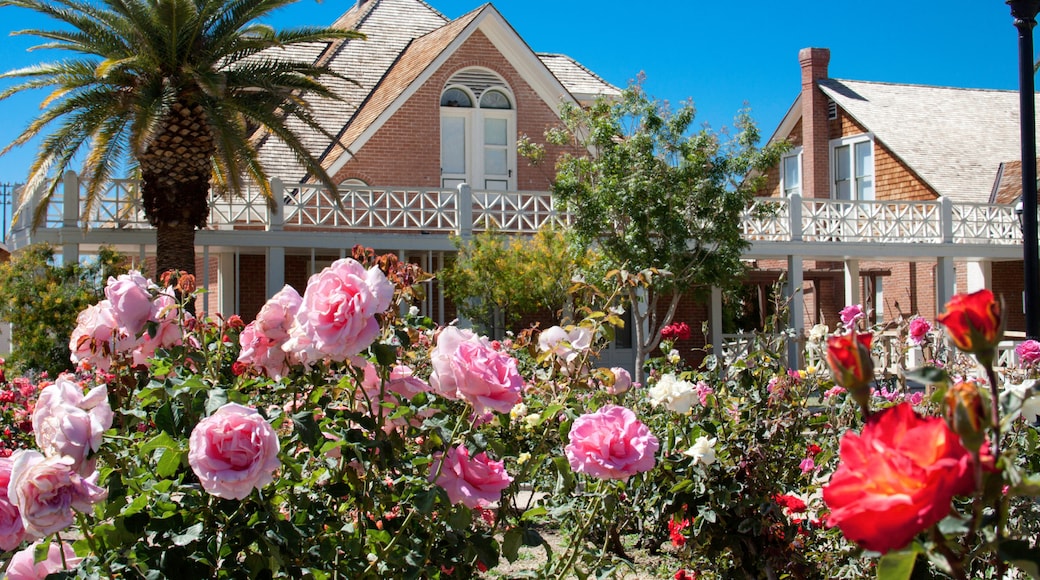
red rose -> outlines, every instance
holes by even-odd
[[[974,492],[974,475],[971,455],[941,418],[923,418],[915,413],[909,403],[902,403],[871,416],[860,434],[846,433],[841,440],[839,466],[823,490],[823,499],[832,512],[827,519],[828,527],[838,526],[847,538],[867,549],[883,553],[906,546],[917,534],[942,520],[950,512],[952,497]]]
[[[835,381],[838,385],[848,390],[862,406],[865,402],[864,397],[869,398],[869,385],[873,379],[874,366],[871,356],[871,344],[873,336],[868,333],[858,334],[854,332],[845,334],[835,335],[828,338],[827,345],[826,359],[831,370]]]
[[[955,295],[945,306],[946,311],[937,317],[937,321],[948,330],[953,341],[963,351],[992,358],[996,347],[1002,337],[1001,307],[990,290],[984,289],[973,293]]]

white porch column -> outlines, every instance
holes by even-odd
[[[712,287],[710,299],[710,338],[712,346],[712,351],[716,358],[721,360],[723,353],[722,310],[723,306],[721,289],[717,287]]]
[[[804,335],[803,261],[801,256],[790,255],[788,259],[788,280],[784,289],[784,293],[789,305],[789,320],[788,325],[794,332],[795,339],[788,341],[788,368],[799,369],[801,364],[801,341],[797,339]]]
[[[239,314],[236,310],[235,299],[236,277],[235,256],[233,253],[225,252],[217,255],[218,264],[217,271],[217,299],[219,312],[226,317],[232,314]]]
[[[274,207],[268,207],[268,222],[266,226],[267,231],[279,231],[283,230],[284,220],[284,199],[285,195],[284,186],[281,180],[277,178],[272,178],[270,182],[274,203]]]
[[[986,261],[974,261],[966,263],[966,269],[967,285],[965,292],[973,292],[987,288],[993,288],[992,281],[992,262]]]
[[[845,260],[844,265],[844,283],[845,301],[844,306],[856,305],[862,303],[860,288],[859,260]]]
[[[468,239],[472,235],[473,215],[473,210],[472,191],[470,185],[465,182],[457,186],[457,235],[464,239]]]
[[[78,175],[73,171],[69,170],[63,174],[63,217],[62,228],[69,230],[70,234],[62,236],[63,243],[62,248],[62,264],[74,264],[79,262],[79,253],[78,232],[73,233],[78,228],[80,188]]]
[[[266,262],[266,295],[268,299],[284,287],[285,283],[285,248],[280,246],[272,246],[267,249]]]
[[[937,312],[941,312],[945,306],[954,295],[956,278],[953,259],[949,257],[942,257],[937,259],[937,263],[935,280],[937,293],[936,297],[937,301],[936,306]]]

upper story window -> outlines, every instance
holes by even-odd
[[[788,197],[794,194],[802,194],[802,171],[801,167],[802,161],[802,147],[797,147],[782,157],[780,171],[780,185],[783,196]]]
[[[842,200],[875,200],[873,138],[867,134],[835,140],[831,144],[831,150],[832,198]]]
[[[465,108],[472,107],[472,98],[463,88],[449,88],[442,93],[440,105],[443,107],[463,107]]]
[[[502,78],[494,72],[480,68],[468,68],[457,72],[448,80],[441,94],[441,186],[447,188],[468,182],[475,190],[511,190],[516,188],[516,107],[512,93]]]

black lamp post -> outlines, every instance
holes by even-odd
[[[1022,171],[1022,213],[1024,280],[1024,311],[1027,338],[1040,340],[1040,248],[1038,244],[1036,143],[1035,126],[1033,30],[1036,24],[1035,18],[1040,8],[1040,0],[1007,0],[1018,32],[1019,44],[1020,112]]]

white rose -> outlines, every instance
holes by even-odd
[[[716,461],[714,446],[717,442],[717,438],[709,438],[706,436],[700,436],[692,447],[683,453],[694,459],[695,463],[699,463],[708,466],[712,464]]]
[[[689,381],[679,380],[671,372],[662,375],[655,385],[647,391],[653,406],[661,406],[678,413],[687,413],[700,401],[695,385]]]

